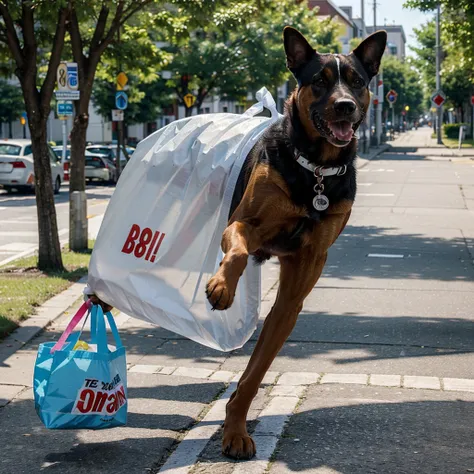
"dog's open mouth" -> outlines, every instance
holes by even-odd
[[[316,128],[328,141],[337,146],[345,146],[351,141],[354,135],[355,124],[347,120],[333,121],[327,121],[323,119],[317,114],[313,115]]]
[[[352,138],[354,133],[353,130],[353,124],[348,121],[334,121],[326,123],[333,136],[337,139],[342,142],[349,142]]]

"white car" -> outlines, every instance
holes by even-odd
[[[5,190],[9,191],[14,188],[20,191],[33,191],[35,185],[33,159],[31,140],[25,139],[4,139],[0,141],[0,184]],[[48,146],[50,158],[52,177],[52,184],[55,195],[59,193],[60,187],[64,177],[63,166],[52,149]]]
[[[98,154],[93,154],[86,151],[85,158],[85,177],[86,181],[96,180],[113,184],[117,183],[117,172],[115,166],[106,158],[102,155]]]

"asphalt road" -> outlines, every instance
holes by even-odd
[[[0,189],[0,265],[8,259],[23,252],[37,248],[38,242],[36,203],[34,195],[16,193],[8,194]],[[102,186],[87,186],[86,190],[88,201],[88,219],[104,214],[109,199],[115,188],[110,186]],[[69,220],[69,196],[68,187],[63,185],[59,194],[55,196],[56,210],[57,215],[59,236],[61,240],[68,238]]]

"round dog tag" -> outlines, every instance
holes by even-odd
[[[321,194],[315,196],[313,200],[313,204],[314,208],[318,211],[322,211],[326,210],[329,206],[329,200],[325,195]]]

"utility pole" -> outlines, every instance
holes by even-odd
[[[436,89],[438,93],[441,89],[440,69],[441,57],[441,49],[440,26],[440,3],[438,0],[437,4],[436,25]],[[441,130],[443,111],[443,107],[439,106],[437,113],[437,144],[443,144],[441,134]]]
[[[116,162],[116,171],[117,175],[116,178],[118,179],[121,173],[121,142],[123,131],[123,121],[117,121],[117,139]],[[119,74],[122,70],[120,44],[120,25],[117,31],[119,51],[118,50],[119,56]]]
[[[378,84],[379,80],[379,75],[375,76],[374,92],[374,96],[377,100],[378,104],[374,104],[374,117],[375,133],[376,145],[379,146],[380,144],[380,136],[381,114],[381,104],[378,96],[379,94],[379,88]],[[377,4],[376,0],[373,1],[374,25],[374,32],[376,31],[377,25],[376,14]]]
[[[361,0],[361,17],[364,28],[365,26],[365,0]]]

